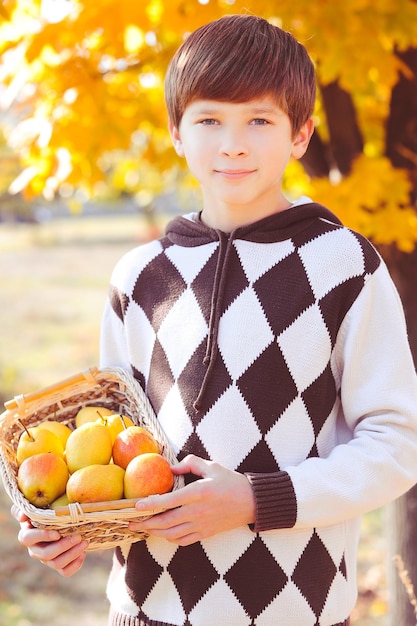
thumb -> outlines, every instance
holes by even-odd
[[[23,511],[17,506],[13,504],[11,508],[11,514],[17,521],[21,522],[28,521],[29,519]]]

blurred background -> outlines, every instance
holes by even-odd
[[[253,12],[292,32],[307,48],[317,67],[318,97],[314,115],[316,131],[303,161],[291,163],[284,184],[289,198],[306,194],[330,207],[349,226],[369,236],[388,264],[404,304],[414,356],[417,361],[417,3],[413,0],[321,0],[320,4],[305,0],[109,0],[93,3],[74,0],[0,0],[0,401],[40,388],[98,363],[98,342],[100,319],[112,267],[125,251],[162,233],[166,222],[176,213],[199,208],[199,189],[171,148],[163,97],[163,78],[169,59],[189,31],[227,13]],[[10,518],[8,497],[0,485],[0,623],[4,626],[69,626],[76,619],[81,626],[105,626],[108,611],[104,595],[111,553],[91,553],[81,573],[66,581],[29,558],[17,541],[17,523]],[[392,507],[364,516],[359,567],[360,598],[353,619],[354,626],[416,625],[414,583],[417,579],[416,493],[412,490]],[[399,569],[394,562],[395,554],[401,557]]]

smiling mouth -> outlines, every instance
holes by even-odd
[[[238,179],[243,178],[253,173],[254,173],[255,170],[238,170],[224,169],[220,169],[218,170],[214,170],[216,174],[220,174],[222,176],[226,178],[233,179]]]

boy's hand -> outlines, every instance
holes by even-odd
[[[77,572],[81,567],[85,559],[88,542],[82,541],[80,535],[71,535],[63,537],[55,530],[43,530],[35,528],[31,525],[29,518],[15,506],[12,506],[11,513],[16,520],[20,522],[20,530],[18,536],[18,541],[27,548],[30,556],[55,570],[63,576],[68,577]]]
[[[152,535],[163,537],[169,541],[183,546],[191,544],[214,535],[255,521],[255,502],[251,486],[244,475],[226,468],[214,462],[204,460],[191,454],[171,468],[177,475],[191,473],[201,478],[179,490],[167,494],[151,496],[137,503],[136,507],[138,511],[161,508],[170,509],[143,521],[132,522],[128,525],[132,531],[144,531]]]

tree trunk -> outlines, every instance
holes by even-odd
[[[389,538],[389,556],[390,622],[390,626],[417,626],[417,607],[412,604],[413,600],[417,594],[417,485],[390,506],[387,517],[388,523],[387,533]],[[389,253],[383,254],[398,289],[403,303],[406,315],[410,342],[415,364],[417,364],[417,250],[410,254],[404,254],[395,249],[391,249]]]
[[[324,143],[316,131],[314,133],[306,153],[300,161],[309,176],[314,177],[321,177],[328,176],[331,170],[337,169],[343,175],[349,174],[353,160],[362,152],[363,142],[353,102],[351,95],[340,87],[337,81],[325,85],[320,85],[321,96],[326,115],[329,138],[328,143]]]
[[[390,545],[388,568],[390,615],[390,626],[416,626],[417,618],[416,595],[417,591],[416,580],[416,561],[415,557],[416,545],[415,523],[411,522],[417,518],[417,487],[413,487],[407,494],[388,507],[387,521],[388,531],[391,538]]]
[[[412,200],[413,204],[417,202],[417,48],[411,48],[398,55],[404,67],[404,71],[392,91],[390,114],[387,125],[386,142],[386,153],[394,166],[409,170],[414,189]]]
[[[391,626],[417,626],[417,608],[415,604],[417,592],[417,485],[391,505],[388,518],[391,556],[396,560],[397,567],[390,565],[390,580]],[[416,204],[417,198],[417,47],[397,55],[405,65],[404,70],[392,92],[390,115],[387,126],[386,145],[386,152],[394,166],[408,169],[413,186],[411,201]],[[415,363],[417,366],[417,250],[410,254],[404,254],[392,248],[384,255],[400,294],[404,307],[407,320],[410,343]]]
[[[340,87],[338,82],[333,82],[321,87],[321,92],[323,104],[326,113],[326,117],[329,134],[329,146],[336,166],[343,176],[350,174],[353,159],[363,151],[363,142],[361,132],[357,120],[356,112],[351,94],[347,92]]]

